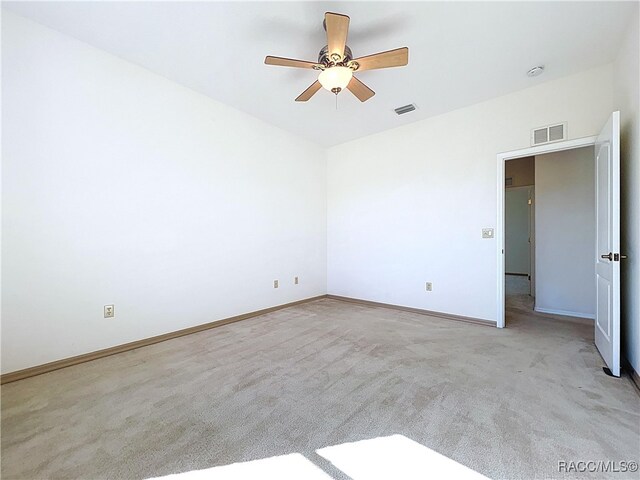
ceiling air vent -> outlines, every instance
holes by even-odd
[[[413,104],[409,104],[404,106],[396,108],[394,110],[397,115],[401,115],[416,110],[416,106]]]
[[[567,139],[567,122],[551,125],[534,129],[531,132],[531,145],[537,145],[555,142]]]

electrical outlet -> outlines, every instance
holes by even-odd
[[[274,288],[278,288],[279,287],[279,283],[278,280],[274,280],[273,284]]]
[[[494,238],[494,229],[492,228],[483,228],[482,231],[482,238],[485,239],[489,239]]]
[[[104,318],[113,318],[114,316],[114,305],[105,305],[104,308]]]
[[[294,284],[297,284],[295,285],[299,284],[299,279],[296,275],[296,277],[294,277]]]
[[[426,291],[432,291],[432,282],[426,282]]]

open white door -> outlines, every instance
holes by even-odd
[[[620,376],[620,204],[619,192],[620,158],[619,143],[620,129],[619,112],[614,112],[611,116],[598,137],[595,147],[596,167],[596,282],[596,302],[595,343],[613,376]]]

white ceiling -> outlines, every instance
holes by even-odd
[[[633,2],[334,2],[3,2],[3,7],[93,45],[321,145],[333,145],[478,102],[612,61],[615,57],[629,15],[635,11]],[[411,49],[408,67],[363,72],[357,76],[377,92],[374,97],[363,105],[348,92],[340,93],[338,111],[332,93],[322,90],[306,103],[296,103],[293,99],[317,78],[315,71],[269,66],[262,64],[267,54],[316,61],[319,49],[327,43],[322,23],[325,10],[343,13],[352,17],[348,43],[356,57],[403,46]],[[414,102],[419,110],[398,118],[393,108]],[[529,79],[524,72],[536,64],[547,65],[544,75]]]

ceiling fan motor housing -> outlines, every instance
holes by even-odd
[[[334,64],[340,64],[346,66],[353,58],[351,50],[348,46],[345,45],[344,50],[344,55],[342,59],[337,61],[330,58],[329,53],[328,45],[325,45],[320,51],[318,57],[318,63],[327,66]]]

